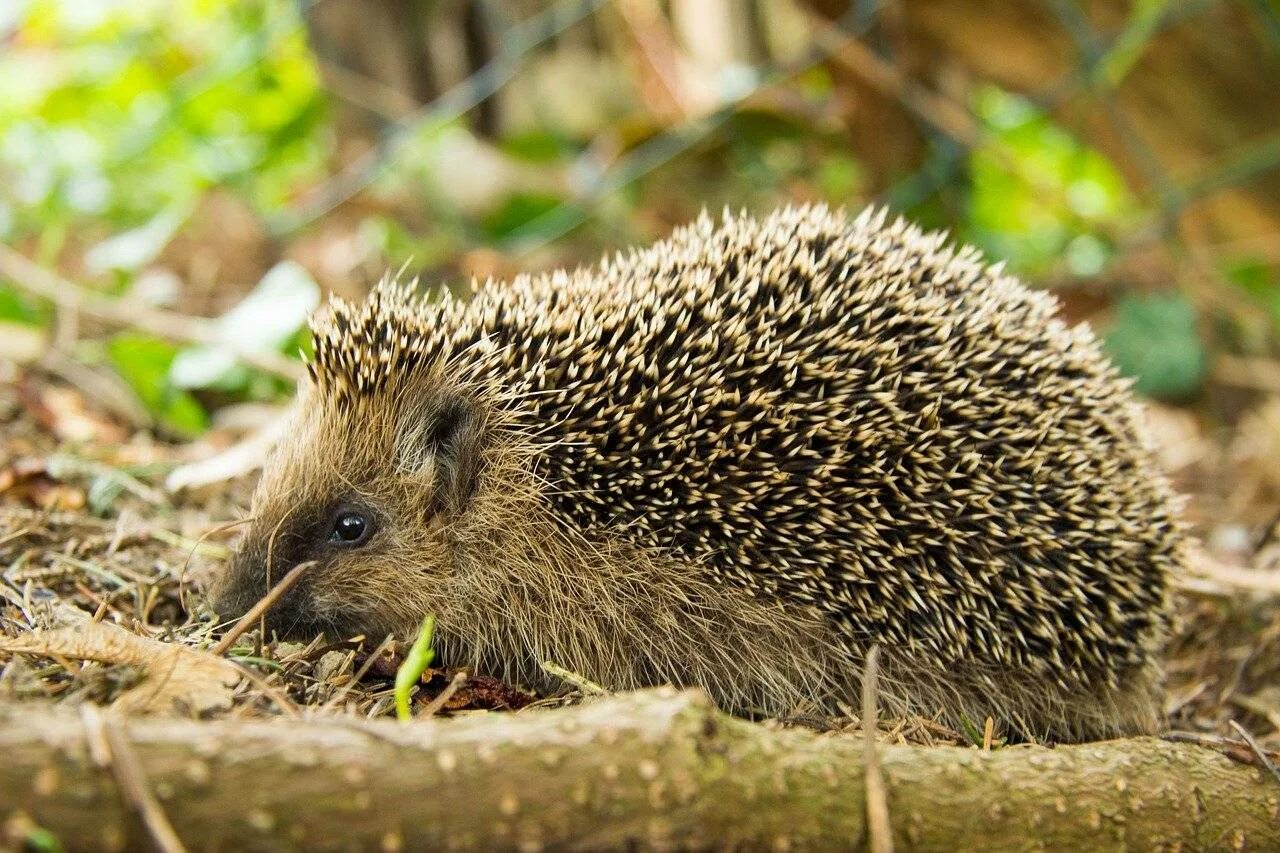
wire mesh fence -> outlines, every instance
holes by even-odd
[[[956,233],[1036,282],[1062,289],[1077,319],[1130,292],[1175,290],[1182,303],[1139,304],[1130,325],[1161,328],[1120,347],[1119,361],[1157,396],[1182,397],[1207,374],[1205,347],[1219,354],[1213,375],[1232,385],[1273,390],[1280,319],[1265,333],[1248,332],[1268,312],[1280,318],[1280,126],[1280,14],[1265,0],[1118,3],[1111,0],[1027,0],[1017,3],[881,0],[574,0],[509,3],[469,0],[422,5],[341,0],[303,0],[284,12],[269,1],[220,49],[175,76],[159,105],[105,146],[114,181],[141,196],[192,114],[240,79],[279,77],[281,54],[310,51],[318,62],[330,112],[304,105],[252,144],[287,148],[297,136],[313,147],[310,175],[252,203],[273,246],[294,246],[319,230],[403,229],[407,246],[384,251],[384,266],[411,263],[436,278],[478,271],[457,258],[486,245],[502,254],[499,270],[586,257],[599,248],[650,238],[704,206],[758,207],[815,199],[852,208],[874,203]],[[195,152],[191,197],[221,189],[258,196],[272,156],[239,156],[216,133]],[[0,196],[0,210],[47,170],[46,137],[12,131],[0,154],[0,172],[14,177]],[[450,186],[490,170],[524,170],[525,179],[483,211],[450,197]],[[594,75],[610,73],[625,95],[582,127],[566,129],[553,102],[600,98]],[[149,227],[180,222],[202,203],[170,191],[168,205],[146,198],[118,219],[153,215]],[[532,131],[564,144],[555,156],[512,167],[511,140]],[[455,159],[446,151],[424,167],[424,149],[461,130],[487,157]],[[16,199],[8,209],[36,211],[32,233],[45,244],[81,223],[73,215],[48,228],[37,217],[51,202]],[[819,140],[775,159],[799,161],[776,169],[768,147],[779,137]],[[537,83],[559,56],[578,63],[550,83]],[[466,234],[435,247],[429,234],[444,226]],[[749,134],[757,155],[745,162],[732,148]],[[1166,361],[1187,365],[1160,378]]]
[[[1248,184],[1280,166],[1280,127],[1266,135],[1224,146],[1216,160],[1194,177],[1177,180],[1135,127],[1114,93],[1154,39],[1173,28],[1195,26],[1197,18],[1230,4],[1205,0],[1200,2],[1140,4],[1120,30],[1105,34],[1099,32],[1079,4],[1070,0],[1043,0],[1043,5],[1076,48],[1076,65],[1060,79],[1047,80],[1039,90],[1022,94],[1045,111],[1085,97],[1132,160],[1163,233],[1169,231],[1185,207],[1207,195]],[[816,64],[829,63],[855,69],[900,103],[932,138],[963,152],[993,142],[983,131],[983,122],[962,99],[945,96],[901,71],[887,52],[877,52],[862,41],[889,3],[855,2],[827,21],[803,5],[792,11],[807,12],[812,26],[807,47],[799,57],[738,66],[713,102],[669,125],[580,186],[581,200],[597,199],[622,188],[717,132],[727,116],[765,90],[785,83]],[[554,39],[569,28],[590,23],[590,18],[617,13],[613,0],[564,0],[511,25],[494,39],[498,46],[491,60],[430,103],[385,128],[377,148],[310,193],[277,221],[277,229],[286,232],[308,224],[371,184],[414,130],[456,119],[499,91],[540,51],[555,50]],[[1260,0],[1238,5],[1255,20],[1272,51],[1280,52],[1280,17],[1270,5]],[[905,199],[913,201],[935,188],[954,172],[922,169],[896,179],[903,186],[917,186]],[[900,194],[887,191],[883,198],[895,201]],[[724,5],[727,12],[748,4]],[[560,222],[560,212],[548,218]],[[782,4],[763,3],[772,9]]]

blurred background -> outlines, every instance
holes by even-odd
[[[328,291],[356,297],[390,269],[438,287],[592,261],[603,252],[653,240],[705,209],[769,210],[784,203],[878,204],[978,246],[1034,285],[1057,293],[1069,320],[1090,322],[1143,396],[1161,464],[1189,497],[1188,517],[1214,559],[1192,580],[1171,658],[1171,715],[1209,730],[1239,716],[1261,735],[1280,732],[1280,551],[1274,537],[1280,498],[1280,10],[1277,0],[492,0],[93,0],[0,0],[0,503],[120,520],[127,511],[166,521],[148,534],[176,548],[244,509],[247,482],[300,372],[304,317]],[[157,596],[180,615],[179,550],[156,556],[154,579],[124,583],[110,600],[147,620]],[[95,605],[102,569],[70,584],[63,589]]]
[[[67,2],[5,0],[0,6],[0,355],[15,370],[76,390],[86,409],[107,415],[53,423],[60,439],[83,442],[137,433],[190,441],[244,413],[244,404],[286,400],[296,376],[303,318],[326,291],[356,296],[391,269],[439,286],[591,261],[603,251],[652,240],[705,208],[765,211],[783,203],[879,204],[977,245],[1036,286],[1057,292],[1071,321],[1090,320],[1143,396],[1178,407],[1153,409],[1170,469],[1191,480],[1197,522],[1231,520],[1208,537],[1221,550],[1248,550],[1271,522],[1280,476],[1280,361],[1280,5],[1273,0],[1015,0],[561,0],[307,0]]]

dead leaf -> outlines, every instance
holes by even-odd
[[[45,411],[49,414],[45,424],[56,437],[65,441],[81,443],[94,441],[104,443],[122,443],[127,437],[126,431],[119,425],[91,409],[83,395],[71,389],[52,386],[43,389],[42,394]]]
[[[0,494],[46,510],[75,510],[84,508],[86,497],[82,489],[59,481],[49,470],[46,459],[21,458],[0,469]]]
[[[500,709],[517,710],[526,706],[537,698],[533,695],[491,676],[479,675],[469,677],[450,702],[446,703],[446,708],[453,710],[455,701],[458,708],[495,710]]]
[[[1190,542],[1187,549],[1188,572],[1178,575],[1175,580],[1179,587],[1187,590],[1228,595],[1248,591],[1270,595],[1280,595],[1280,575],[1273,571],[1263,571],[1230,564],[1218,559],[1197,542]]]
[[[445,703],[444,710],[487,710],[508,709],[517,710],[533,702],[537,697],[491,676],[483,675],[470,675],[458,690]],[[428,668],[421,678],[423,689],[420,695],[420,701],[428,702],[445,690],[459,670],[452,667]]]
[[[42,428],[61,440],[77,443],[96,442],[118,444],[125,441],[127,433],[119,424],[93,409],[80,390],[24,379],[15,386],[20,399],[36,421]],[[56,356],[50,363],[63,373],[74,372],[84,382],[88,382],[94,373],[76,364],[63,365],[61,356]]]
[[[230,708],[232,694],[242,677],[234,664],[207,652],[143,637],[112,624],[85,620],[73,626],[39,630],[14,638],[0,638],[0,651],[72,658],[137,667],[145,676],[141,683],[121,693],[112,706],[127,713],[163,713],[184,712],[197,715]]]

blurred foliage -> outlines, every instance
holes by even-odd
[[[136,226],[163,214],[173,220],[211,185],[233,185],[261,209],[276,206],[320,173],[325,147],[323,125],[325,101],[294,5],[283,2],[218,2],[214,0],[66,3],[55,0],[27,0],[13,16],[9,48],[0,58],[0,169],[6,187],[0,201],[0,239],[35,233],[57,242],[71,225]]]
[[[99,0],[84,3],[22,0],[0,9],[0,33],[9,47],[0,57],[0,238],[47,264],[78,269],[96,286],[123,294],[161,263],[167,246],[197,218],[212,189],[237,199],[258,217],[263,235],[340,168],[335,129],[296,4],[283,0]],[[560,92],[577,116],[571,125],[537,118],[566,112],[541,100],[499,140],[480,140],[460,118],[429,116],[409,132],[369,185],[357,212],[344,211],[343,275],[369,279],[370,270],[407,268],[431,281],[460,279],[476,271],[470,253],[496,247],[509,266],[587,261],[601,249],[649,240],[705,208],[764,211],[786,201],[819,200],[855,208],[874,201],[865,167],[850,153],[833,80],[821,64],[800,69],[787,83],[787,97],[745,102],[729,112],[674,125],[649,115],[636,91],[603,100],[594,117],[578,92]],[[1106,275],[1123,236],[1144,213],[1112,162],[1077,140],[1031,101],[986,85],[971,100],[982,142],[969,151],[941,140],[910,188],[887,195],[908,215],[949,229],[1032,280],[1090,280]],[[104,350],[84,343],[84,358],[111,365],[168,432],[191,436],[206,427],[209,410],[228,401],[284,397],[289,386],[243,365],[237,352],[294,353],[306,343],[301,321],[323,289],[302,266],[286,261],[253,281],[228,282],[248,294],[217,323],[219,341],[200,347],[177,346],[133,332],[114,336]],[[1176,400],[1193,396],[1204,379],[1207,357],[1192,304],[1178,293],[1132,293],[1119,298],[1105,331],[1106,347],[1144,393]],[[1243,297],[1257,304],[1280,334],[1280,291],[1271,266],[1244,260],[1224,272]],[[1096,70],[1100,84],[1123,77],[1165,4],[1139,3],[1116,51]],[[52,313],[0,281],[0,321],[48,327]],[[316,226],[282,234],[284,252],[316,236]],[[735,69],[736,87],[761,82],[749,69]]]
[[[1235,261],[1226,268],[1226,276],[1249,300],[1263,310],[1270,322],[1270,336],[1280,337],[1280,280],[1275,271],[1274,265],[1270,265],[1256,257],[1243,257]]]
[[[1136,390],[1149,396],[1171,400],[1186,399],[1195,393],[1203,379],[1207,362],[1206,352],[1198,334],[1196,314],[1192,306],[1179,292],[1144,295],[1132,294],[1122,298],[1116,308],[1114,321],[1105,338],[1105,348],[1121,372],[1136,378]]]
[[[234,393],[256,388],[259,396],[269,395],[275,389],[273,384],[257,376],[238,360],[238,353],[280,352],[291,345],[296,353],[296,339],[308,315],[319,303],[319,287],[304,269],[292,261],[283,261],[268,271],[252,292],[216,321],[217,343],[185,348],[174,355],[168,370],[168,380],[179,389],[213,389]]]
[[[1119,172],[1099,153],[1085,147],[1025,99],[985,86],[975,97],[975,111],[986,131],[985,142],[970,153],[968,168],[971,187],[965,236],[992,257],[1006,259],[1017,271],[1032,277],[1048,273],[1064,262],[1072,276],[1090,277],[1102,272],[1114,252],[1111,237],[1132,213],[1132,202]]]
[[[169,371],[178,354],[178,348],[169,342],[138,333],[126,332],[113,337],[108,346],[108,355],[111,364],[122,378],[132,387],[148,410],[158,419],[160,425],[179,435],[189,437],[199,433],[208,424],[205,412],[192,395],[176,387],[170,378]]]
[[[272,210],[322,176],[327,149],[326,102],[295,6],[285,2],[219,2],[212,0],[68,3],[31,0],[8,12],[9,49],[0,55],[0,239],[13,243],[33,236],[41,259],[54,258],[69,240],[105,238],[84,250],[83,265],[92,274],[111,274],[107,286],[123,287],[158,257],[211,187],[230,187],[257,210]],[[203,407],[186,388],[215,388],[240,397],[281,394],[281,384],[250,373],[222,348],[183,349],[145,335],[125,334],[111,339],[107,359],[163,427],[179,435],[196,435],[208,421]],[[0,320],[47,323],[47,314],[0,283]],[[268,345],[278,347],[296,336],[301,320],[294,301],[254,316],[283,318],[291,328],[271,330]],[[245,333],[244,311],[220,326]]]

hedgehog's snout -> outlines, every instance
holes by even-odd
[[[244,615],[252,606],[256,599],[248,592],[247,585],[238,581],[229,568],[220,574],[210,590],[209,605],[222,621],[234,620]]]
[[[262,600],[270,591],[272,584],[279,581],[283,573],[269,579],[266,570],[266,560],[254,549],[243,549],[235,553],[231,562],[210,591],[210,605],[222,623],[235,622]],[[317,621],[309,585],[303,577],[275,600],[265,615],[267,629],[282,637],[316,634]]]
[[[265,558],[252,545],[242,544],[233,554],[231,559],[209,590],[209,604],[221,621],[233,620],[242,616],[268,592],[268,587],[265,568],[266,564]]]

